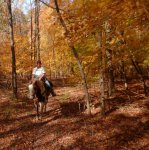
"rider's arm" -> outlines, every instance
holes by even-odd
[[[40,80],[46,76],[46,73],[44,67],[42,67],[42,74],[40,75],[39,80]]]
[[[34,76],[36,75],[32,74],[32,78],[31,80],[32,84],[34,80]]]
[[[40,74],[39,80],[41,80],[44,76],[45,78],[45,74],[44,72],[41,76]]]

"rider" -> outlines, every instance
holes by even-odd
[[[45,76],[45,72],[46,74],[44,67],[42,67],[42,64],[40,60],[37,61],[37,66],[33,69],[32,76],[32,83],[35,84],[33,83],[37,80],[42,80]]]
[[[42,81],[43,78],[45,83],[45,84],[50,87],[51,86],[49,82],[48,83],[46,79],[45,76],[46,78],[45,72],[46,74],[44,67],[42,67],[42,64],[40,60],[37,61],[37,66],[33,69],[32,73],[32,77],[31,84],[29,86],[29,90],[30,94],[29,92],[29,98],[32,99],[34,98],[34,91],[33,86],[36,80]]]

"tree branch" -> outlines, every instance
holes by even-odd
[[[48,7],[53,8],[51,9],[56,9],[56,8],[45,2],[41,0],[39,0],[39,1]],[[64,11],[63,9],[59,9],[59,10]]]
[[[57,8],[55,8],[57,12],[60,22],[62,26],[65,30],[66,34],[68,35],[69,32],[63,19],[60,12],[60,9],[58,5],[57,0],[53,1],[55,2],[55,7]]]

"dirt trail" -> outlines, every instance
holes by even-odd
[[[92,110],[94,113],[94,115],[90,116],[85,115],[83,111],[83,95],[81,87],[64,87],[62,88],[57,88],[56,92],[58,96],[54,97],[49,97],[48,107],[42,121],[35,121],[35,110],[32,101],[26,98],[26,89],[22,88],[20,94],[20,99],[16,102],[11,101],[11,93],[5,90],[0,90],[1,95],[0,108],[0,150],[9,149],[13,149],[17,150],[19,149],[52,150],[67,150],[71,149],[78,150],[96,150],[98,149],[102,150],[137,149],[147,150],[149,145],[149,117],[149,103],[148,98],[143,96],[142,94],[136,95],[132,95],[130,100],[127,95],[124,94],[124,92],[117,91],[116,96],[110,99],[110,107],[107,107],[107,112],[106,116],[102,117],[98,112],[99,108],[98,95],[98,88],[95,87],[90,89],[92,100],[93,106]]]

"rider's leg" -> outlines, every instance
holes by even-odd
[[[45,80],[45,84],[50,88],[51,88],[51,85],[48,80]]]

